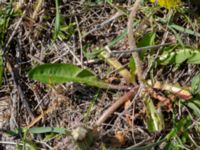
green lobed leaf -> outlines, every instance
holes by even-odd
[[[107,84],[102,81],[98,80],[94,74],[90,71],[87,69],[83,69],[78,67],[78,66],[71,64],[42,64],[44,65],[40,65],[29,71],[28,75],[31,79],[39,81],[43,83],[52,84],[60,84],[68,82],[72,82],[94,86],[101,88],[107,88],[108,86],[108,84]]]
[[[171,53],[165,53],[160,56],[159,60],[160,64],[165,65],[171,64],[175,62],[175,53],[173,52]]]
[[[173,64],[180,64],[184,62],[186,62],[188,64],[200,64],[200,51],[195,49],[189,48],[181,48],[183,49],[178,49],[174,52],[165,52],[160,56],[159,60],[160,64],[164,65]]]
[[[177,64],[181,64],[182,63],[193,56],[194,54],[191,49],[181,49],[183,50],[179,50],[177,53],[176,51],[175,58],[175,63]]]

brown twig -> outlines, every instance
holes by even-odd
[[[110,117],[111,114],[113,114],[113,112],[117,109],[124,103],[129,100],[133,98],[135,94],[138,90],[138,86],[137,86],[133,88],[129,91],[130,92],[124,93],[126,94],[121,97],[106,110],[96,122],[96,124],[94,125],[99,126]]]
[[[129,47],[130,49],[134,49],[137,48],[135,40],[133,31],[132,27],[134,18],[136,15],[136,13],[139,8],[140,4],[140,0],[136,0],[132,8],[131,7],[131,11],[128,19],[128,39]],[[143,65],[141,59],[140,59],[138,54],[137,52],[133,52],[132,55],[135,61],[137,74],[139,82],[142,83],[143,78],[144,80],[143,71]]]

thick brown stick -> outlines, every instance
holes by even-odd
[[[138,90],[138,87],[134,87],[134,88],[129,91],[130,92],[124,93],[126,94],[121,97],[106,110],[98,120],[97,120],[95,125],[98,126],[99,126],[109,118],[113,113],[114,112],[124,103],[127,101],[132,99],[135,95]]]

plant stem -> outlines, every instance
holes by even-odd
[[[140,0],[136,0],[132,8],[131,7],[131,11],[128,19],[128,37],[129,47],[130,49],[134,49],[137,48],[135,40],[133,31],[132,26],[134,18],[136,15],[136,13],[139,8],[140,4]],[[143,69],[143,65],[141,60],[138,54],[138,52],[133,52],[132,55],[135,61],[136,67],[137,76],[140,84],[141,82],[142,84],[143,78],[144,80]]]

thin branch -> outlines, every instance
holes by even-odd
[[[122,54],[127,53],[138,52],[146,50],[155,49],[170,45],[174,44],[172,43],[163,43],[165,44],[154,45],[137,48],[135,48],[128,50],[113,50],[111,53],[111,55]]]

